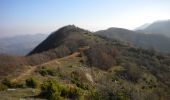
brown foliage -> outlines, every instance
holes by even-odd
[[[25,57],[14,56],[4,55],[0,55],[0,76],[2,77],[8,75],[10,72],[10,74],[14,72],[14,71],[18,71],[18,72],[24,68],[23,66],[28,64],[27,63],[27,62]]]
[[[99,67],[100,68],[106,70],[113,66],[114,65],[115,65],[116,49],[114,48],[102,45],[96,45],[92,47],[88,50],[87,50],[84,52],[87,57],[87,63],[91,66]]]

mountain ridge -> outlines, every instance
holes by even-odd
[[[169,53],[170,51],[170,38],[167,37],[163,35],[159,34],[147,34],[140,31],[135,31],[119,28],[108,28],[110,29],[95,32],[95,34],[96,34],[112,39],[116,39],[120,41],[123,41],[130,44],[140,48],[152,49],[156,50],[160,52]]]
[[[62,43],[60,42],[64,42],[65,38],[69,37],[69,35],[74,35],[72,34],[77,35],[79,35],[74,31],[80,31],[80,33],[83,32],[89,32],[85,30],[84,30],[73,25],[69,25],[65,26],[61,28],[56,31],[52,32],[47,38],[47,39],[40,44],[32,51],[27,55],[30,55],[34,53],[37,53],[42,52],[41,49],[41,47],[46,50],[54,48],[58,46],[60,46],[58,45]],[[46,48],[48,44],[48,46],[50,47]],[[72,31],[74,32],[71,32]]]
[[[170,37],[170,19],[168,20],[164,20],[156,21],[150,24],[150,25],[143,29],[137,31],[141,31],[144,32],[148,34],[160,34]]]
[[[20,35],[12,37],[4,38],[0,38],[0,54],[16,55],[18,55],[23,56],[27,54],[33,49],[41,42],[47,37],[47,34],[37,34],[33,35]]]

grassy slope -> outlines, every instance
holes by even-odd
[[[63,85],[72,87],[76,87],[76,84],[73,84],[71,74],[76,71],[81,72],[80,77],[83,77],[81,78],[80,78],[83,83],[87,83],[89,85],[89,89],[87,90],[83,90],[85,94],[85,95],[89,95],[90,91],[92,90],[103,91],[102,94],[105,95],[104,93],[105,89],[112,89],[115,93],[118,91],[130,91],[134,90],[139,93],[142,97],[147,97],[148,100],[148,98],[153,97],[150,95],[153,95],[154,91],[158,89],[161,91],[163,89],[159,87],[153,88],[149,88],[149,85],[142,79],[139,80],[139,82],[135,83],[125,79],[120,78],[122,77],[117,77],[117,73],[122,72],[126,70],[124,67],[120,66],[114,66],[107,71],[104,71],[100,69],[94,67],[90,68],[81,61],[85,58],[81,56],[80,52],[76,52],[68,56],[58,59],[53,60],[43,64],[35,66],[32,66],[32,68],[26,72],[21,73],[18,77],[14,77],[13,80],[18,82],[21,83],[25,81],[25,79],[29,78],[30,77],[34,77],[40,81],[41,83],[45,80],[51,78],[49,79],[54,79],[59,81],[59,83]],[[33,98],[39,93],[39,89],[23,88],[25,89],[18,89],[15,91],[4,91],[0,92],[0,100],[12,100],[17,100],[21,98],[26,98],[29,100],[34,100],[32,99],[39,100],[43,100],[39,98]],[[55,70],[57,74],[53,76],[49,75],[45,76],[43,76],[39,73],[38,73],[42,68],[46,68],[51,70]],[[149,81],[151,80],[157,82],[157,80],[154,75],[146,71],[143,75],[142,77],[147,78],[145,79]],[[138,99],[142,99],[140,98],[135,98]],[[145,86],[144,90],[143,86]],[[145,99],[147,99],[146,98],[142,98]],[[139,97],[141,96],[136,96]],[[162,98],[157,98],[160,99]]]
[[[57,79],[60,83],[68,85],[69,84],[71,84],[70,76],[73,71],[77,70],[81,70],[81,71],[89,73],[90,72],[90,69],[86,67],[80,62],[81,58],[82,57],[76,57],[81,54],[78,52],[76,52],[68,56],[58,59],[53,60],[43,64],[35,66],[29,66],[28,65],[29,69],[27,69],[21,73],[20,74],[19,76],[15,77],[10,76],[11,80],[11,81],[15,82],[20,83],[24,82],[27,78],[31,77],[35,77],[36,78],[41,82],[49,78],[53,79]],[[33,99],[32,96],[36,96],[38,91],[30,88],[26,88],[22,89],[18,89],[15,91],[4,91],[0,92],[0,100],[11,100],[11,97],[13,100],[17,100],[21,98],[27,98],[31,100]],[[47,69],[57,70],[58,75],[52,76],[45,76],[45,77],[39,74],[38,72],[42,67],[49,68]],[[35,98],[38,100],[39,100],[39,98]],[[87,74],[89,75],[91,74]],[[34,92],[35,91],[37,92]]]

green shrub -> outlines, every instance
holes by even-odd
[[[33,78],[30,78],[26,80],[26,86],[33,88],[38,88],[40,83],[39,82],[37,79]]]
[[[42,95],[46,98],[52,100],[59,100],[63,98],[59,95],[61,95],[61,88],[58,82],[53,80],[49,80],[47,81],[46,81],[42,84],[41,89],[44,93],[40,94]]]
[[[0,91],[3,91],[7,89],[8,87],[5,85],[1,83],[0,86]]]
[[[53,100],[60,100],[65,98],[78,99],[82,97],[82,93],[81,89],[77,88],[70,88],[63,86],[60,85],[57,81],[53,80],[48,80],[44,82],[41,87],[41,91],[42,91],[41,95],[48,99]]]
[[[5,88],[24,88],[25,86],[25,84],[23,83],[18,83],[12,82],[8,79],[4,79],[2,82],[1,84],[0,82],[0,84],[2,87],[2,89],[5,85]]]
[[[72,77],[71,82],[74,84],[76,84],[76,86],[81,88],[85,90],[88,90],[89,88],[89,86],[87,82],[89,80],[87,80],[85,75],[84,72],[73,71],[71,74],[71,79]]]
[[[49,69],[42,67],[44,68],[40,69],[39,73],[43,76],[49,75],[53,76],[57,76],[58,74],[60,77],[61,72],[60,74],[56,69]]]
[[[64,97],[70,97],[70,90],[66,87],[62,87],[62,89],[61,96]]]
[[[42,69],[38,72],[43,76],[49,75],[48,74],[47,70]]]
[[[2,84],[8,87],[9,88],[11,88],[16,87],[16,83],[11,82],[10,80],[5,78],[2,82]]]
[[[99,93],[99,92],[91,90],[90,93],[90,100],[101,100],[102,97],[101,96]]]
[[[81,89],[77,87],[73,88],[65,87],[62,88],[61,96],[68,98],[77,99],[83,98],[82,97],[83,93]]]
[[[126,100],[126,96],[121,92],[117,92],[119,93],[116,93],[115,98],[117,100]]]
[[[85,83],[81,82],[83,81],[73,79],[71,80],[73,84],[76,84],[76,86],[81,88],[85,90],[88,90],[89,89],[89,85]]]

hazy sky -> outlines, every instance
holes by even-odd
[[[0,36],[14,35],[19,34],[26,34],[45,33],[49,33],[57,29],[62,26],[70,24],[74,24],[80,27],[91,30],[105,29],[109,27],[120,27],[129,29],[133,29],[143,24],[152,22],[158,20],[170,19],[170,0],[0,0]]]

